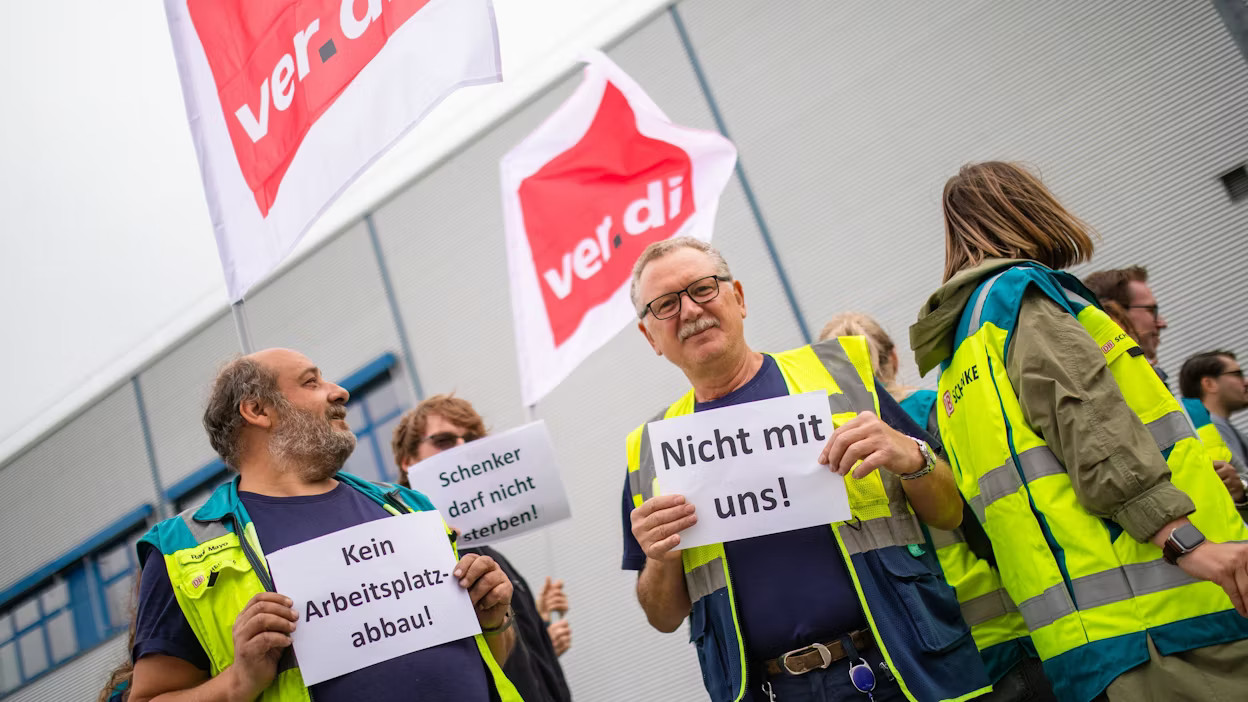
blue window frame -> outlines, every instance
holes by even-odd
[[[135,572],[134,544],[147,527],[154,510],[150,505],[143,505],[60,558],[37,571],[0,594],[0,698],[8,694],[127,629],[132,612]]]

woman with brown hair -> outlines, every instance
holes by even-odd
[[[1059,698],[1074,701],[1242,697],[1248,646],[1248,543],[1248,535],[1174,398],[1155,375],[1137,344],[1102,310],[1079,280],[1058,270],[1090,259],[1094,248],[1090,228],[1066,210],[1035,176],[1014,163],[989,162],[966,165],[945,185],[943,196],[946,241],[945,284],[928,299],[910,335],[921,374],[940,365],[938,423],[959,487],[992,542],[1004,586],[1024,620]]]

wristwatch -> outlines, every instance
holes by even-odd
[[[1179,558],[1188,554],[1206,541],[1205,536],[1193,524],[1186,524],[1174,529],[1166,539],[1163,550],[1163,557],[1169,564],[1176,565]]]
[[[932,471],[936,463],[936,459],[928,444],[923,440],[913,437],[908,437],[918,445],[919,451],[925,462],[924,467],[912,473],[899,475],[900,479],[909,480],[920,478],[926,475]]]

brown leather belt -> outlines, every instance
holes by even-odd
[[[816,669],[828,668],[832,663],[848,657],[840,640],[823,643],[817,643],[785,653],[778,658],[767,660],[764,665],[768,675],[801,675]],[[864,650],[874,645],[874,640],[869,628],[851,632],[849,636],[854,646],[860,651]]]

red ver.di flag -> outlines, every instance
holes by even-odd
[[[241,300],[247,289],[275,268],[328,206],[375,159],[457,88],[502,80],[493,6],[489,0],[164,0],[188,116],[230,299]]]
[[[581,362],[637,316],[628,293],[632,267],[647,244],[685,234],[709,242],[719,197],[735,167],[736,148],[720,134],[675,125],[628,75],[601,53],[593,52],[588,58],[583,81],[572,96],[536,130],[502,159],[501,169],[507,249],[523,403],[533,406]]]

